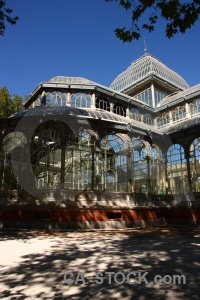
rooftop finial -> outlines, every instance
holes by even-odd
[[[144,54],[147,54],[147,50],[145,37],[144,39]]]

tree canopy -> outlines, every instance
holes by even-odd
[[[115,29],[115,33],[118,38],[124,42],[130,42],[133,40],[138,40],[141,36],[141,29],[145,29],[149,32],[153,31],[157,22],[158,18],[163,18],[166,22],[166,26],[165,33],[168,38],[173,37],[177,32],[184,33],[188,29],[192,27],[198,19],[200,15],[200,0],[187,1],[171,0],[104,0],[107,2],[117,2],[121,6],[127,11],[131,12],[130,26],[127,30],[127,27],[117,28]]]
[[[22,97],[18,95],[15,95],[12,97],[9,91],[6,87],[1,87],[0,90],[0,118],[4,118],[9,116],[18,111],[22,110]]]
[[[19,18],[17,16],[13,17],[9,16],[13,13],[13,10],[9,8],[6,7],[6,1],[0,0],[0,36],[4,36],[4,32],[6,28],[5,23],[7,22],[11,24],[12,25],[16,24],[16,23]]]

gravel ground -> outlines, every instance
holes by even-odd
[[[72,231],[47,233],[40,231],[0,231],[0,299],[95,299],[182,299],[200,299],[199,287],[200,275],[200,230],[189,228],[171,229],[103,231]]]

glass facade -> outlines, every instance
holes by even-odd
[[[137,95],[133,96],[137,99],[144,102],[145,103],[149,106],[153,107],[152,97],[152,93],[151,88],[150,88],[146,90]]]
[[[200,138],[196,138],[192,143],[190,147],[190,163],[191,177],[191,181],[192,191],[195,192],[200,192]]]
[[[127,159],[124,142],[121,138],[115,135],[109,135],[101,140],[101,153],[99,157],[99,171],[101,190],[123,191],[127,191]]]
[[[145,141],[140,139],[134,139],[126,143],[121,137],[115,134],[110,134],[98,139],[85,130],[74,132],[62,124],[54,128],[49,128],[47,124],[38,128],[32,138],[30,151],[27,155],[27,138],[22,132],[12,132],[6,135],[2,141],[0,167],[0,185],[2,190],[22,190],[20,188],[40,190],[61,190],[59,189],[94,191],[92,190],[119,192],[151,193],[160,194],[180,194],[189,192],[189,182],[188,173],[191,177],[191,188],[193,192],[200,192],[200,138],[195,138],[189,147],[189,154],[187,162],[184,148],[179,144],[173,144],[166,149],[166,160],[161,149],[156,145],[151,145]],[[30,154],[31,171],[27,167],[27,160]],[[19,185],[22,181],[24,186]]]
[[[179,194],[188,192],[188,174],[186,161],[185,156],[185,152],[182,146],[178,144],[173,144],[169,149],[167,153],[167,167],[168,187],[168,192],[172,194]]]
[[[155,88],[154,90],[155,96],[155,107],[157,107],[159,102],[167,96],[168,94],[159,90]]]
[[[189,116],[194,117],[200,114],[200,102],[199,98],[193,100],[178,106],[172,107],[169,111],[169,108],[166,108],[160,112],[159,116],[155,117],[156,116],[147,112],[148,108],[145,108],[145,111],[139,106],[136,108],[127,103],[123,104],[120,102],[116,102],[115,98],[99,96],[98,94],[94,93],[78,92],[74,93],[70,90],[67,92],[56,91],[48,92],[43,92],[35,99],[33,107],[44,107],[44,106],[52,108],[55,107],[70,107],[87,109],[91,109],[89,114],[98,116],[98,113],[105,111],[113,113],[119,116],[128,117],[133,120],[136,120],[150,126],[155,126],[158,128],[162,128],[181,121],[185,119]],[[160,99],[166,95],[165,93],[153,88],[149,88],[135,96],[134,95],[134,99],[138,98],[139,101],[144,103],[148,106],[152,106],[155,99],[157,107],[164,101],[173,97],[173,99],[178,99],[177,94],[172,96],[168,96],[161,100]],[[155,96],[156,94],[154,101],[151,92],[152,90],[155,91]]]
[[[149,88],[136,95],[133,97],[147,104],[148,106],[153,107],[157,107],[159,102],[163,99],[168,95],[167,93],[160,90],[156,88],[153,89]],[[154,95],[152,95],[152,93],[154,90]],[[153,100],[154,97],[154,102]],[[154,103],[155,101],[155,105]]]

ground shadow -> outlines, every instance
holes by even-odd
[[[32,254],[22,255],[20,263],[8,268],[2,268],[0,284],[1,288],[1,299],[85,299],[154,299],[190,299],[194,300],[199,299],[200,294],[199,290],[200,270],[200,265],[199,261],[200,253],[199,232],[194,230],[176,231],[165,230],[156,232],[146,231],[134,232],[128,231],[114,232],[72,232],[38,235],[37,240],[35,235],[25,237],[25,233],[17,235],[18,243],[33,242],[40,242],[39,237],[41,240],[50,239],[51,244],[41,253],[34,253],[34,243]],[[141,276],[148,272],[144,279],[139,283],[137,282],[138,276],[131,276],[131,282],[123,282],[123,276],[119,274],[115,277],[119,283],[114,282],[114,274],[110,279],[109,285],[109,275],[104,272],[121,272],[126,275],[131,272],[136,272],[141,274]],[[74,272],[74,281],[78,273],[84,275],[84,282],[80,276],[76,284],[69,284],[64,281],[64,274],[67,272]],[[167,284],[161,280],[158,284],[154,280],[157,274],[166,279],[167,282],[176,275],[185,275],[185,285],[183,280],[174,282]],[[102,272],[102,284],[98,284],[95,278],[87,280],[86,277],[96,275],[97,272]],[[5,235],[5,240],[2,234],[1,239],[4,243],[16,237],[10,233]]]

